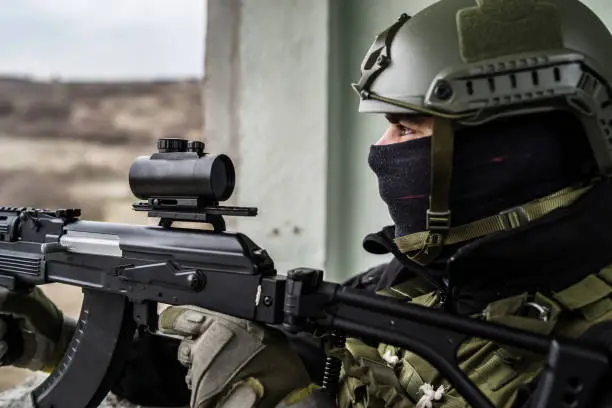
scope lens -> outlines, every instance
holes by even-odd
[[[233,192],[235,185],[235,170],[233,164],[228,156],[223,155],[215,156],[215,159],[212,164],[210,172],[210,188],[213,194],[217,199],[219,201],[224,201],[228,199]]]

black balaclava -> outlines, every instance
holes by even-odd
[[[482,126],[456,130],[450,205],[452,226],[465,224],[547,195],[578,181],[584,180],[594,173],[596,167],[585,135],[577,119],[568,112],[550,112],[498,120]],[[431,137],[389,145],[372,146],[368,160],[370,166],[378,178],[380,195],[387,205],[396,230],[397,237],[425,230],[425,219],[430,188],[430,155]]]

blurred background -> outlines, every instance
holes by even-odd
[[[0,37],[4,39],[0,48],[0,204],[52,208],[78,207],[83,209],[83,219],[137,223],[147,223],[142,215],[131,212],[133,198],[126,178],[130,165],[137,156],[152,153],[159,137],[186,137],[203,140],[203,114],[201,92],[204,59],[203,28],[205,4],[197,0],[174,0],[170,1],[130,0],[80,1],[64,0],[27,0],[16,2],[4,0],[0,14]],[[50,285],[45,288],[51,297],[67,314],[78,315],[82,298],[79,289],[61,285]],[[30,372],[0,367],[0,389],[5,389],[26,376]]]
[[[0,199],[1,205],[83,208],[83,219],[138,223],[150,222],[131,211],[132,196],[127,182],[127,170],[136,156],[152,153],[159,137],[182,137],[204,140],[210,152],[229,154],[237,168],[237,187],[228,204],[260,207],[256,219],[228,219],[229,228],[245,233],[270,252],[280,273],[297,266],[324,268],[328,280],[340,281],[388,258],[366,254],[360,245],[365,235],[391,223],[366,160],[369,146],[377,140],[386,124],[382,117],[357,114],[357,99],[349,84],[359,78],[360,63],[376,34],[390,26],[403,11],[412,14],[435,2],[430,0],[55,0],[0,0]],[[81,300],[79,290],[51,284],[46,291],[68,314],[77,315]],[[609,0],[583,0],[611,27],[612,5]],[[19,370],[0,368],[0,389],[5,389],[28,374]]]

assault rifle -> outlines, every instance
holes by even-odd
[[[414,351],[433,364],[475,408],[491,408],[492,404],[458,367],[455,351],[469,337],[484,338],[548,355],[547,364],[538,383],[533,408],[594,408],[610,369],[607,352],[573,341],[554,339],[503,326],[448,314],[324,281],[322,271],[304,268],[289,271],[286,276],[279,275],[268,253],[243,234],[226,231],[224,216],[256,216],[257,208],[219,206],[233,193],[235,181],[234,167],[228,156],[204,153],[204,143],[179,139],[160,139],[156,154],[137,158],[130,169],[129,180],[133,195],[144,201],[134,204],[133,209],[160,219],[159,227],[79,220],[81,213],[78,209],[49,210],[9,207],[0,207],[0,284],[13,292],[53,282],[82,287],[84,298],[76,332],[62,360],[53,373],[31,395],[36,408],[95,408],[108,392],[136,335],[157,333],[157,304],[194,305],[268,325],[282,325],[291,332],[326,332],[335,346],[342,346],[346,336],[358,337],[370,343],[384,342]],[[323,388],[333,395],[337,392],[340,362],[331,357],[326,360]],[[212,225],[213,230],[174,228],[174,221],[204,222]],[[18,331],[9,332],[9,350],[19,351],[21,345]],[[2,363],[10,364],[14,356],[8,355]]]

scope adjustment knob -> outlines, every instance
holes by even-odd
[[[203,142],[199,141],[190,141],[189,143],[188,141],[188,146],[187,150],[190,152],[194,152],[199,154],[203,154],[204,153],[205,145]]]
[[[164,139],[159,139],[157,144],[159,153],[184,152],[186,152],[188,147],[188,142],[186,139],[174,138],[162,138]]]

